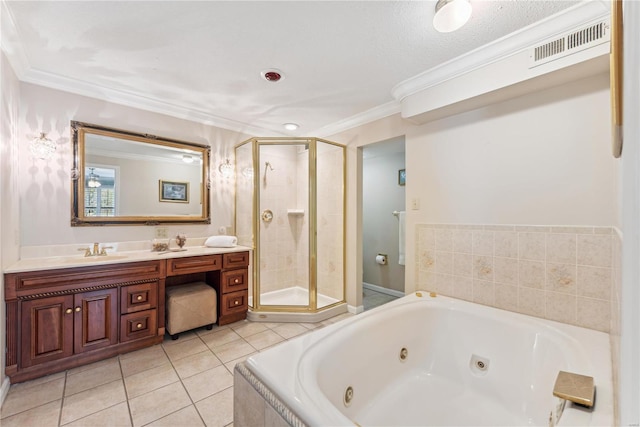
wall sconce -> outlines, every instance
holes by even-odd
[[[32,140],[29,145],[29,150],[33,157],[44,160],[48,160],[52,157],[56,150],[56,145],[54,142],[47,138],[45,132],[40,132],[40,135]]]
[[[232,177],[234,173],[234,166],[230,163],[228,157],[225,162],[220,164],[218,168],[223,178],[227,179]]]
[[[90,172],[87,182],[87,186],[90,188],[97,188],[101,186],[101,184],[99,180],[98,181],[99,176],[94,173],[94,168],[89,168]]]
[[[472,7],[469,0],[438,0],[435,7],[435,14],[433,20],[434,28],[439,32],[446,33],[454,31],[460,28],[468,21],[471,16],[472,11]]]

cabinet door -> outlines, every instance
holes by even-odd
[[[117,288],[108,289],[74,294],[74,350],[76,354],[95,349],[117,344],[118,314],[117,298],[118,292]]]
[[[73,351],[73,296],[67,295],[25,301],[21,303],[21,324],[22,328],[21,339],[21,366],[26,367],[67,357],[72,355]]]

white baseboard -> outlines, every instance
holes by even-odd
[[[396,297],[405,297],[405,292],[390,289],[376,285],[364,282],[363,283],[363,288],[364,288],[375,291],[381,293]]]
[[[5,377],[0,388],[0,407],[1,409],[3,402],[4,404],[5,399],[8,394],[10,386],[10,382],[9,377]]]
[[[354,314],[359,314],[365,311],[363,305],[357,306],[348,305],[348,312]]]

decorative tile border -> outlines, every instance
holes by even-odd
[[[609,227],[509,225],[422,224],[416,224],[416,275],[418,288],[507,310],[606,332],[610,331],[613,272],[614,229]]]
[[[270,405],[283,420],[291,426],[296,427],[307,427],[307,425],[295,414],[259,379],[247,368],[245,362],[237,363],[234,369],[234,375],[238,375],[245,379],[264,401],[266,406],[266,404]],[[234,406],[238,403],[234,402]]]

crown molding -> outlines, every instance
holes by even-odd
[[[157,99],[108,88],[76,79],[72,79],[55,74],[29,68],[22,76],[21,81],[46,87],[106,101],[125,106],[153,112],[221,128],[249,135],[254,134],[274,133],[273,130],[223,118],[197,109],[171,103]]]
[[[22,80],[21,78],[29,67],[29,61],[21,43],[14,18],[6,4],[5,0],[0,0],[0,48],[5,54],[18,79]]]
[[[321,138],[332,135],[372,122],[401,112],[401,104],[394,100],[367,110],[363,112],[320,128],[310,134]]]
[[[396,85],[392,90],[393,97],[400,102],[406,97],[505,58],[566,32],[594,21],[610,17],[610,3],[603,0],[583,0],[581,3],[519,30],[442,64],[425,71]]]

